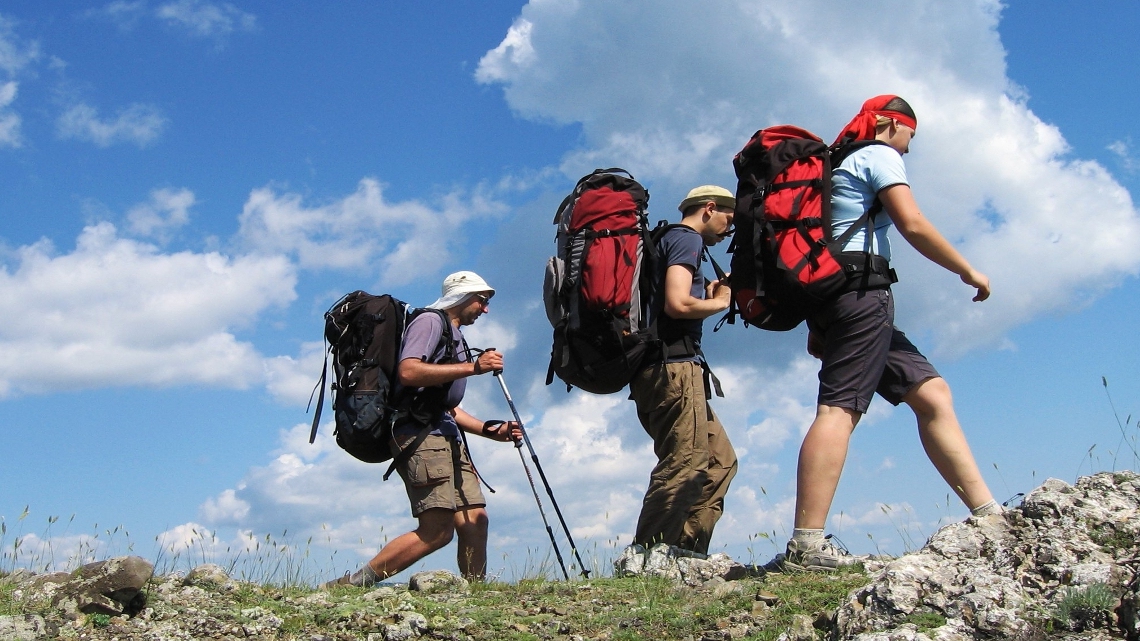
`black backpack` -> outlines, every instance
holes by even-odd
[[[407,417],[424,426],[413,444],[401,451],[384,475],[386,480],[397,464],[410,456],[430,431],[431,425],[442,410],[441,402],[451,384],[425,390],[422,395],[396,394],[396,373],[404,331],[413,318],[424,312],[443,313],[436,310],[413,310],[405,303],[389,295],[374,295],[355,290],[336,302],[325,314],[325,339],[328,345],[324,367],[317,385],[320,390],[309,442],[314,442],[321,416],[329,354],[333,359],[334,380],[332,386],[336,444],[355,458],[368,463],[379,463],[393,458],[390,443],[394,424]],[[447,348],[446,361],[454,360],[451,326],[444,315],[444,341]]]
[[[551,385],[556,374],[566,384],[600,395],[620,391],[641,368],[646,359],[660,352],[658,341],[645,319],[646,287],[652,287],[656,250],[649,238],[647,211],[648,193],[625,169],[599,169],[580,179],[571,193],[560,204],[553,222],[557,226],[555,255],[548,260],[543,291],[548,318],[554,329],[552,353],[546,383]]]

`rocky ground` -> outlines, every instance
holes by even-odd
[[[1080,479],[1075,486],[1051,479],[1025,497],[1023,504],[1003,515],[970,520],[941,528],[921,550],[890,561],[868,561],[866,569],[829,575],[772,573],[763,577],[721,555],[700,560],[658,549],[623,555],[614,570],[621,578],[565,582],[525,581],[515,584],[469,584],[452,574],[436,572],[416,574],[407,586],[371,589],[339,588],[330,592],[264,586],[232,580],[217,566],[203,565],[186,575],[150,576],[151,564],[135,556],[89,565],[71,574],[37,575],[20,572],[0,579],[0,639],[180,640],[185,639],[277,639],[307,641],[438,639],[778,639],[782,641],[849,639],[864,641],[952,641],[972,639],[1140,639],[1140,477],[1131,473],[1103,473]]]
[[[873,574],[870,584],[853,592],[838,611],[835,630],[838,638],[868,641],[1073,638],[1090,639],[1125,638],[1135,641],[1140,637],[1140,477],[1130,471],[1081,477],[1074,487],[1053,478],[1026,496],[1021,506],[1003,515],[967,520],[940,529],[921,550],[894,560]],[[945,622],[923,634],[915,622]]]

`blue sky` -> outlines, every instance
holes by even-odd
[[[50,533],[56,551],[104,545],[92,535],[121,524],[146,554],[158,536],[177,549],[192,529],[215,532],[220,550],[247,532],[309,536],[349,567],[412,525],[401,486],[337,450],[327,437],[308,446],[304,403],[320,369],[320,315],[340,294],[360,287],[426,305],[448,272],[474,268],[499,289],[489,314],[469,331],[472,343],[504,350],[507,379],[576,538],[600,557],[629,540],[653,455],[625,397],[594,397],[543,385],[551,333],[540,307],[541,269],[553,246],[552,211],[577,177],[597,166],[625,166],[649,187],[653,218],[676,218],[675,204],[692,185],[733,183],[731,156],[758,127],[792,121],[831,137],[870,95],[899,92],[916,105],[920,132],[906,161],[923,210],[994,283],[992,300],[971,304],[969,289],[897,241],[898,320],[951,383],[969,440],[995,495],[1003,498],[1052,478],[1138,464],[1125,448],[1100,381],[1106,375],[1122,420],[1140,409],[1139,342],[1136,336],[1140,224],[1132,199],[1138,183],[1135,8],[1122,3],[882,1],[874,12],[837,2],[606,3],[601,1],[292,4],[195,0],[121,0],[109,3],[8,2],[0,11],[0,386],[0,518],[33,546]],[[813,409],[815,364],[803,353],[804,330],[778,335],[734,326],[709,336],[707,351],[729,394],[714,403],[742,459],[714,545],[742,559],[765,560],[790,528],[796,454]],[[909,414],[877,401],[857,431],[829,527],[855,550],[900,552],[964,512],[923,456]],[[492,571],[508,577],[549,547],[512,448],[477,441],[474,457],[491,482]],[[472,380],[465,408],[484,418],[509,414],[498,388],[490,378]],[[450,552],[440,552],[418,567],[455,567]],[[66,532],[46,520],[76,516]]]

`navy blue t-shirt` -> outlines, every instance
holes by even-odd
[[[694,298],[705,299],[706,280],[701,271],[701,258],[704,246],[704,240],[698,232],[686,226],[679,225],[666,231],[658,242],[661,257],[657,277],[660,288],[656,298],[651,302],[648,321],[653,322],[657,313],[661,314],[658,324],[658,335],[670,345],[688,335],[699,348],[702,336],[703,319],[673,319],[664,313],[664,302],[665,274],[670,266],[681,265],[691,267],[693,271],[692,284],[690,292]],[[666,362],[700,361],[699,356],[669,357]]]

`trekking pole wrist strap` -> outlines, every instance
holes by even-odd
[[[491,430],[490,428],[501,425],[506,421],[498,420],[489,420],[484,422],[482,426],[481,435],[486,436],[490,436]]]

